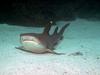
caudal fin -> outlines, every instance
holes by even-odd
[[[61,28],[61,30],[59,32],[60,35],[62,35],[67,27],[68,27],[70,23],[67,24]]]

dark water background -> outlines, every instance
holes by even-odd
[[[61,20],[59,21],[63,20],[66,21],[71,20],[71,21],[76,19],[77,18],[83,18],[88,20],[92,20],[95,21],[100,20],[100,4],[99,0],[53,0],[55,1],[49,0],[51,1],[47,0],[45,1],[41,0],[43,1],[35,0],[12,0],[14,1],[9,0],[5,0],[0,2],[0,23],[5,23],[15,25],[32,26],[40,26],[40,27],[45,25],[48,22],[52,20],[55,24],[55,22]]]

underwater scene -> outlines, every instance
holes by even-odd
[[[14,1],[5,7],[0,7],[0,8],[4,8],[7,10],[2,10],[2,12],[0,12],[0,60],[0,75],[100,75],[100,15],[99,6],[97,1],[90,1],[90,2],[85,0],[79,1],[81,0],[77,0],[74,2],[73,0],[63,3],[62,1],[57,3],[57,1],[51,2],[53,1],[42,2],[42,5],[40,0],[40,3],[30,0],[31,1],[21,2],[17,0],[15,1]],[[44,8],[45,4],[47,4],[48,6]],[[11,4],[12,4],[12,6],[8,6]],[[8,10],[12,10],[13,11],[8,11]],[[49,3],[51,6],[48,5]],[[37,5],[32,5],[35,4]],[[81,5],[84,4],[83,6]]]

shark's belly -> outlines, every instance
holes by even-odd
[[[24,50],[36,53],[42,53],[47,51],[47,49],[41,44],[37,43],[33,41],[23,41],[22,44]]]

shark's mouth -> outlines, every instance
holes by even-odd
[[[33,41],[39,43],[40,43],[40,41],[34,37],[33,36],[25,35],[26,36],[21,36],[21,41]]]
[[[21,42],[22,46],[28,49],[31,49],[29,48],[34,49],[38,49],[36,48],[40,49],[45,48],[42,44],[36,37],[30,36],[22,36],[21,38]]]

